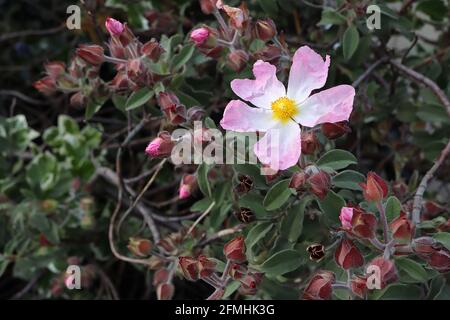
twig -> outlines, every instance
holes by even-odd
[[[448,155],[450,151],[450,140],[449,140],[440,155],[438,159],[425,175],[422,179],[415,193],[413,204],[412,219],[414,223],[418,224],[421,220],[421,212],[423,196],[429,181]],[[407,67],[402,64],[392,60],[390,60],[390,64],[405,74],[413,80],[430,88],[446,109],[448,115],[450,116],[450,102],[446,95],[435,82],[421,74]]]
[[[24,288],[15,294],[12,298],[13,299],[19,299],[21,298],[31,290],[40,278],[44,275],[44,271],[42,270],[41,270],[30,280]]]
[[[205,211],[194,223],[189,229],[185,236],[186,237],[192,232],[197,225],[212,209],[216,203],[214,200],[210,205]]]
[[[379,65],[387,61],[389,59],[386,57],[382,57],[374,63],[368,67],[366,71],[353,82],[351,86],[356,87],[368,77]]]
[[[12,90],[0,90],[0,95],[7,95],[15,97],[23,101],[33,105],[45,105],[48,103],[45,101],[39,100],[31,98],[18,91]]]
[[[16,38],[30,36],[41,36],[48,35],[56,33],[65,29],[65,25],[63,24],[61,25],[53,28],[42,30],[28,30],[16,32],[7,33],[0,36],[0,42]]]
[[[199,247],[203,247],[212,242],[223,237],[239,232],[243,229],[245,225],[244,224],[240,224],[230,228],[222,230],[219,231],[208,238],[200,242],[195,246]]]

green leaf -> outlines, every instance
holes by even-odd
[[[235,280],[231,282],[226,286],[225,291],[223,297],[223,299],[225,299],[229,297],[232,294],[239,288],[241,283],[238,281]]]
[[[386,204],[385,210],[386,212],[386,216],[389,222],[390,221],[391,221],[400,215],[401,208],[401,204],[399,200],[394,196],[391,196],[387,199]]]
[[[321,210],[331,221],[335,223],[339,222],[339,216],[341,208],[345,206],[345,200],[340,196],[333,191],[331,190],[329,191],[328,191],[327,195],[324,200],[317,200],[319,206]]]
[[[356,164],[357,160],[355,156],[351,153],[347,151],[338,149],[334,149],[327,152],[317,161],[317,165],[321,167],[327,167],[336,170],[342,169],[346,167],[351,164]]]
[[[264,208],[263,203],[263,198],[261,194],[257,192],[250,192],[242,196],[239,200],[239,206],[242,207],[251,208],[251,209],[255,214],[256,218],[261,218],[266,216],[270,213]]]
[[[179,53],[173,57],[171,64],[172,66],[172,70],[176,71],[181,68],[187,63],[194,53],[195,47],[193,44],[189,44],[187,45],[181,49]]]
[[[360,192],[361,188],[358,184],[365,181],[365,177],[361,173],[351,170],[345,170],[335,175],[332,180],[334,186],[345,189],[356,190]]]
[[[248,233],[245,239],[246,246],[248,251],[250,249],[257,243],[272,229],[273,225],[271,222],[261,222],[254,226]]]
[[[438,232],[440,233],[436,233],[433,237],[435,240],[441,243],[449,250],[450,250],[450,233],[444,232]]]
[[[85,119],[87,120],[91,119],[93,115],[99,111],[105,102],[106,102],[107,98],[102,98],[100,99],[95,99],[89,100],[89,101],[85,110]]]
[[[284,274],[292,271],[298,268],[303,263],[303,259],[301,255],[298,251],[291,249],[287,249],[274,254],[268,258],[260,267],[262,272],[264,272],[272,276],[276,276]]]
[[[263,10],[269,15],[272,16],[276,15],[278,12],[278,6],[276,1],[274,0],[258,0],[258,2]]]
[[[380,300],[378,299],[385,300],[415,300],[419,299],[421,295],[421,291],[419,287],[414,285],[408,285],[400,284],[394,283],[396,284],[392,284],[381,290],[375,290],[370,297],[374,300]]]
[[[208,174],[210,167],[205,163],[203,163],[198,167],[197,172],[197,179],[198,185],[201,191],[205,196],[210,197],[212,196],[211,187],[209,183]]]
[[[154,93],[154,91],[148,88],[143,88],[132,93],[127,100],[125,109],[128,111],[139,107],[143,105],[153,97]]]
[[[344,59],[349,60],[355,52],[357,50],[359,42],[359,34],[357,28],[353,25],[349,27],[348,27],[343,36],[343,49]]]
[[[343,15],[332,8],[325,8],[322,12],[321,19],[318,24],[319,26],[330,25],[328,24],[336,25],[340,25],[345,23],[347,19]]]
[[[310,196],[306,196],[298,203],[290,208],[287,212],[287,214],[283,220],[281,225],[280,232],[283,236],[287,238],[289,242],[293,243],[297,242],[297,241],[301,234],[303,229],[304,212],[306,206],[313,198]]]
[[[190,211],[193,212],[200,212],[204,211],[212,204],[213,200],[210,198],[204,198],[196,202],[191,206]]]
[[[411,277],[419,282],[424,282],[428,280],[427,272],[426,271],[421,264],[411,259],[407,258],[396,259],[396,264],[399,268],[400,269],[404,271]]]
[[[437,21],[441,21],[446,15],[448,11],[448,10],[444,2],[440,0],[423,0],[417,5],[416,10],[422,12],[426,14],[433,20]]]
[[[292,193],[292,192],[289,186],[290,179],[286,179],[281,181],[280,181],[273,186],[267,193],[264,199],[263,204],[268,211],[272,211],[277,209],[281,207],[288,199]]]

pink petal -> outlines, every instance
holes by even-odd
[[[355,93],[355,89],[349,85],[339,85],[313,95],[300,105],[298,115],[295,116],[295,120],[303,126],[312,127],[318,124],[328,122],[332,123],[341,121],[348,120],[352,110]]]
[[[343,227],[349,229],[352,227],[351,220],[352,222],[353,212],[353,208],[349,207],[342,207],[339,218]]]
[[[290,121],[285,124],[279,124],[275,127],[269,130],[254,146],[254,151],[259,160],[264,164],[269,165],[272,170],[284,170],[294,165],[298,162],[301,152],[300,127],[294,121]]]
[[[270,109],[271,107],[271,103],[278,98],[286,95],[286,91],[284,85],[276,78],[276,67],[259,59],[253,66],[253,72],[255,76],[255,80],[245,79],[236,79],[231,82],[231,87],[235,94],[244,100],[251,102],[254,105],[261,108]]]
[[[302,46],[295,52],[289,76],[288,91],[287,96],[299,103],[300,103],[306,100],[313,90],[321,88],[325,85],[327,78],[328,70],[330,63],[330,59],[327,54],[325,62],[322,57],[313,50],[307,46]]]
[[[228,103],[225,109],[223,117],[219,124],[225,129],[240,132],[247,132],[266,131],[276,125],[276,122],[273,118],[271,111],[258,108],[249,107],[247,104],[239,100],[233,100]]]

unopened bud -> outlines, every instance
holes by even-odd
[[[276,25],[275,24],[273,20],[269,18],[265,18],[267,19],[259,19],[255,24],[253,29],[253,33],[254,37],[263,41],[267,41],[273,38],[277,33]]]

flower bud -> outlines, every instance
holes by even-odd
[[[192,281],[195,281],[199,279],[199,272],[197,260],[191,257],[190,257],[182,256],[184,257],[179,257],[179,265],[183,273],[185,278]]]
[[[241,50],[235,50],[230,52],[227,56],[227,66],[231,69],[236,72],[238,72],[242,71],[245,67],[249,58],[248,54],[245,51]]]
[[[387,285],[398,280],[398,275],[397,270],[393,261],[384,259],[383,255],[375,258],[367,265],[370,266],[375,266],[379,268],[380,272],[380,277],[381,289],[382,289]]]
[[[339,217],[342,227],[346,229],[351,229],[352,227],[353,208],[347,207],[342,207]]]
[[[437,216],[441,213],[445,211],[446,209],[445,207],[433,201],[426,201],[424,204],[424,218],[431,219],[435,218]]]
[[[130,87],[130,82],[127,75],[123,72],[118,72],[112,80],[110,81],[109,86],[115,90],[116,91],[128,90]]]
[[[154,273],[153,278],[153,286],[155,287],[159,285],[160,284],[165,283],[169,280],[169,276],[170,272],[166,269],[165,268],[161,268]]]
[[[239,264],[235,263],[232,263],[229,271],[229,275],[235,280],[239,280],[243,278],[246,274],[247,273],[247,269],[243,266]]]
[[[48,247],[52,246],[52,243],[47,239],[43,233],[40,233],[39,236],[39,245],[42,247]]]
[[[240,210],[235,212],[235,216],[239,221],[243,223],[248,224],[255,221],[255,216],[251,209],[242,207],[239,209]]]
[[[129,240],[128,249],[135,255],[139,257],[145,257],[149,256],[153,247],[153,245],[151,241],[147,239],[146,239],[131,237]]]
[[[164,283],[159,285],[158,286],[156,292],[158,301],[159,300],[171,300],[173,297],[175,289],[174,285],[170,283]]]
[[[347,133],[351,133],[351,129],[348,125],[348,121],[340,121],[342,122],[330,123],[323,123],[321,126],[321,130],[325,137],[326,137],[331,140],[337,139]]]
[[[179,198],[181,199],[185,199],[189,197],[194,190],[195,186],[196,188],[197,181],[196,177],[193,175],[186,175],[182,178],[179,190]]]
[[[357,207],[358,208],[352,208],[352,216],[351,225],[352,223],[351,233],[355,236],[362,238],[366,238],[370,239],[376,236],[375,235],[377,224],[377,219],[373,214],[365,212],[361,208]]]
[[[439,272],[445,273],[450,271],[450,251],[441,244],[434,239],[430,237],[425,236],[412,240],[412,248],[415,253],[421,258],[425,260],[432,268]]]
[[[207,27],[202,27],[193,30],[190,35],[190,39],[193,41],[196,46],[200,46],[204,43],[205,43],[209,36],[210,32]]]
[[[362,266],[364,263],[364,259],[361,253],[354,243],[350,240],[344,238],[340,243],[337,248],[335,252],[335,262],[345,270]]]
[[[352,277],[351,282],[351,287],[352,293],[359,297],[363,299],[365,298],[368,290],[367,285],[367,277],[359,276],[354,276]]]
[[[198,107],[192,107],[187,110],[187,119],[190,121],[200,121],[204,118],[205,112],[206,111],[202,108]]]
[[[186,110],[184,106],[180,104],[179,100],[175,94],[171,92],[160,92],[157,99],[159,105],[162,111],[170,122],[175,125],[182,123],[186,121]]]
[[[253,187],[253,180],[247,175],[240,175],[238,178],[239,182],[235,189],[237,193],[248,193]]]
[[[216,266],[216,262],[207,258],[206,256],[202,255],[201,254],[198,258],[198,263],[199,277],[202,278],[209,277],[215,270]]]
[[[431,254],[431,256],[427,259],[425,260],[428,262],[429,266],[433,268],[437,271],[442,273],[446,273],[450,271],[450,251],[444,247],[442,247]]]
[[[412,248],[414,252],[420,256],[432,254],[438,247],[438,246],[437,242],[431,237],[425,236],[424,237],[420,237],[413,240],[412,243]]]
[[[246,261],[244,236],[238,236],[230,241],[226,244],[224,246],[224,253],[227,259],[234,262],[239,263]]]
[[[254,295],[257,293],[258,287],[260,283],[262,280],[262,274],[260,273],[253,273],[249,272],[248,274],[243,277],[239,280],[241,283],[241,289],[239,292],[243,295]]]
[[[201,9],[204,14],[209,14],[213,13],[216,9],[216,4],[217,0],[200,0],[200,5]]]
[[[101,46],[95,45],[80,45],[80,46],[76,51],[77,56],[79,57],[90,64],[95,65],[99,65],[103,63],[104,61],[104,50]]]
[[[70,104],[71,106],[76,108],[80,108],[84,107],[87,103],[88,101],[87,97],[83,95],[81,91],[79,91],[71,96],[70,99]]]
[[[228,23],[229,21],[230,28],[244,30],[247,25],[249,18],[248,10],[244,4],[242,4],[239,8],[233,7],[227,5],[223,5],[222,8],[228,16],[229,18]]]
[[[325,249],[324,245],[315,243],[308,246],[306,250],[310,255],[310,260],[318,262],[325,256]]]
[[[56,84],[52,78],[48,76],[45,77],[33,83],[33,87],[43,94],[49,96],[53,94],[57,91]]]
[[[410,242],[414,234],[415,228],[415,227],[412,221],[408,219],[405,213],[401,212],[400,216],[393,220],[390,224],[390,228],[392,232],[392,234],[394,238],[403,242]]]
[[[303,171],[299,171],[301,172],[297,172],[292,175],[289,185],[289,188],[295,189],[297,191],[303,191],[308,177],[306,173]]]
[[[371,202],[376,202],[380,201],[387,196],[388,192],[388,187],[385,181],[374,172],[369,172],[367,176],[367,182],[358,184],[362,187],[365,200]]]
[[[55,61],[44,64],[44,67],[48,76],[55,81],[59,79],[65,72],[65,69],[66,67],[64,63],[59,61]]]
[[[320,145],[318,140],[314,132],[302,132],[301,135],[301,150],[302,154],[306,154],[307,155],[312,154],[317,150]]]
[[[310,191],[315,195],[321,200],[325,198],[327,194],[330,189],[331,185],[330,175],[324,171],[319,171],[319,172],[311,175],[308,179],[308,180],[310,187]]]
[[[278,47],[274,45],[267,45],[267,46],[253,54],[255,60],[262,60],[266,62],[268,62],[274,65],[277,65],[281,56],[281,49]]]
[[[108,17],[105,22],[105,26],[108,32],[109,32],[111,36],[120,35],[124,30],[124,25],[120,22],[119,21],[112,18]]]
[[[267,19],[259,19],[254,25],[253,31],[253,35],[254,37],[263,41],[267,41],[273,38],[277,33],[276,25],[275,24],[273,20],[269,18],[265,18]]]
[[[164,261],[160,258],[156,256],[151,256],[148,260],[148,262],[147,263],[150,270],[157,270],[164,266]]]
[[[165,51],[157,41],[153,40],[151,40],[144,44],[141,49],[141,53],[145,55],[152,60],[156,62],[160,58],[161,54],[165,52]]]
[[[335,281],[335,274],[329,271],[325,271],[319,270],[321,271],[316,272],[309,282],[309,283],[305,289],[302,298],[304,300],[330,300],[332,295],[332,285]]]
[[[170,133],[166,131],[163,131],[158,134],[158,137],[151,141],[147,147],[146,148],[145,152],[151,157],[165,157],[170,155],[173,148],[175,144],[172,140]]]

